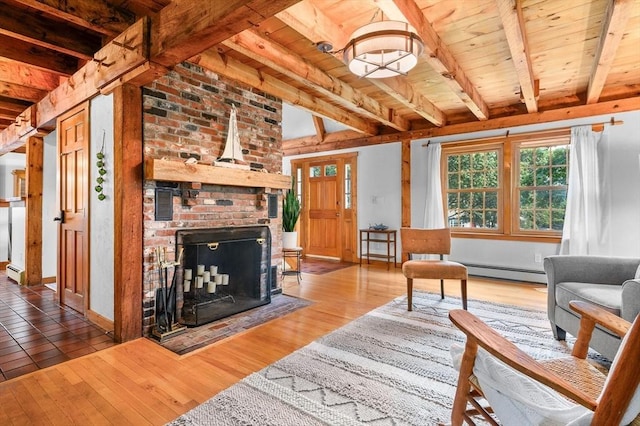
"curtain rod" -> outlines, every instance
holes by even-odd
[[[621,125],[625,122],[621,120],[615,120],[613,116],[609,121],[602,122],[590,123],[584,125],[591,125],[593,131],[598,132],[603,130],[605,125],[612,125],[610,126]],[[500,137],[500,134],[495,136],[490,137],[475,139],[470,139],[467,141],[473,141],[475,142],[485,140],[495,139],[496,137]],[[567,127],[563,127],[554,129],[547,129],[543,131],[554,131],[569,130],[573,127],[571,126]],[[428,140],[428,141],[420,146],[424,147],[428,147],[432,140]],[[507,130],[504,136],[507,137],[510,135],[510,130]],[[526,133],[538,133],[536,132],[523,132]],[[541,130],[537,132],[542,132]]]

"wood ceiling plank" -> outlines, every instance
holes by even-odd
[[[0,33],[32,44],[78,58],[88,60],[101,46],[101,38],[66,25],[53,21],[32,13],[27,13],[14,8],[6,7],[0,15]]]
[[[246,30],[226,40],[223,44],[279,72],[287,75],[298,83],[318,91],[342,107],[351,111],[365,116],[370,119],[376,120],[399,131],[404,131],[409,129],[408,121],[394,114],[393,111],[340,80],[329,75],[293,52],[251,30]]]
[[[362,133],[372,135],[378,133],[377,126],[367,121],[363,120],[324,101],[290,86],[267,74],[263,74],[252,68],[230,57],[224,57],[211,49],[191,59],[191,60],[205,68],[278,97],[294,105],[320,116],[331,119]]]
[[[151,43],[151,60],[163,66],[170,67],[197,54],[254,25],[298,2],[300,0],[238,0],[216,1],[185,0],[172,2],[152,18]]]
[[[508,43],[513,61],[520,85],[521,95],[530,113],[538,111],[537,100],[538,93],[536,89],[537,85],[533,73],[531,58],[528,45],[524,19],[522,11],[521,2],[514,0],[497,0],[498,9],[502,20],[503,27]]]
[[[421,116],[437,126],[443,126],[446,122],[446,115],[425,97],[419,93],[405,80],[395,76],[395,78],[379,79],[372,79],[371,83],[378,87],[403,104],[412,108]]]
[[[34,66],[42,70],[52,72],[62,76],[68,76],[72,74],[77,70],[78,64],[77,59],[72,57],[21,41],[0,34],[0,57],[2,57]]]
[[[113,7],[110,3],[104,0],[13,0],[16,2],[65,21],[69,21],[78,26],[89,29],[95,32],[112,37],[118,35],[135,22],[135,16],[127,12],[123,9]]]
[[[592,104],[597,102],[604,87],[605,83],[630,16],[632,0],[610,0],[603,20],[601,32],[595,56],[593,60],[593,66],[589,78],[586,104]]]

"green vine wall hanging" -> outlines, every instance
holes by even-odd
[[[101,201],[106,199],[106,196],[103,192],[103,184],[105,181],[107,170],[106,172],[105,165],[105,156],[104,152],[105,146],[105,131],[103,131],[103,138],[101,150],[96,154],[97,160],[96,165],[98,168],[98,175],[99,175],[96,179],[97,184],[94,188],[98,194],[97,198]]]

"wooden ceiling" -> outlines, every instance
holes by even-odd
[[[221,0],[224,6],[261,4],[260,18],[245,22],[240,33],[231,30],[229,25],[213,26],[208,31],[225,33],[224,41],[204,46],[191,60],[216,72],[258,88],[314,114],[318,135],[284,142],[287,153],[318,151],[353,145],[460,132],[613,112],[640,108],[640,0],[331,0],[273,1],[289,8],[268,7],[260,0]],[[97,60],[95,53],[143,16],[150,17],[151,26],[164,26],[159,16],[173,8],[201,8],[201,0],[0,0],[0,131],[19,121],[25,109],[39,101],[89,62]],[[352,76],[341,59],[341,51],[356,28],[382,17],[410,22],[426,46],[417,66],[405,76],[377,80]],[[322,117],[337,121],[352,129],[338,134],[324,134]],[[334,51],[323,54],[316,45],[321,41],[330,42]],[[171,67],[170,55],[157,62]],[[187,28],[198,23],[183,22]],[[155,31],[172,31],[167,27]]]

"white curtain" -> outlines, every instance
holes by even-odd
[[[572,127],[571,138],[567,202],[560,250],[560,254],[575,255],[606,254],[606,245],[604,241],[606,219],[605,213],[607,194],[603,192],[607,185],[601,179],[606,178],[606,174],[602,173],[603,161],[599,152],[599,146],[606,137],[607,128],[601,133],[592,132],[591,125]]]
[[[426,149],[427,161],[426,204],[425,202],[424,228],[429,229],[437,229],[445,227],[443,206],[442,201],[441,178],[440,168],[441,150],[440,144],[429,143]]]

